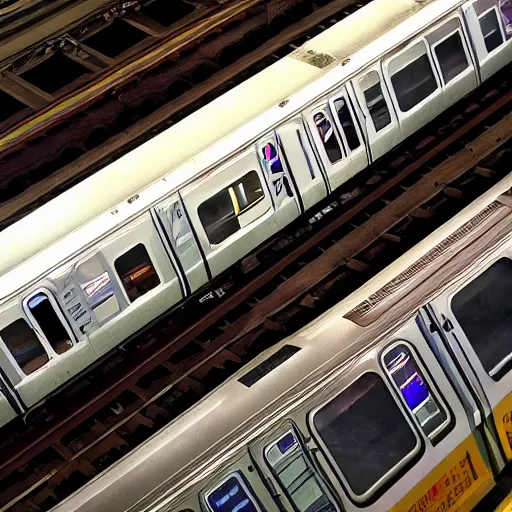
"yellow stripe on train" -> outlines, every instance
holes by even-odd
[[[390,512],[422,512],[469,511],[494,487],[494,479],[480,452],[475,437],[472,435],[463,442],[452,452],[425,478],[408,493]]]

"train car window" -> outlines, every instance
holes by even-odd
[[[115,264],[115,268],[122,282],[129,299],[132,302],[139,298],[160,284],[160,279],[147,251],[146,247],[140,243],[116,259]]]
[[[57,314],[47,294],[43,292],[39,292],[29,298],[26,304],[32,316],[37,323],[44,335],[46,339],[57,354],[63,354],[73,346],[72,341],[61,320]]]
[[[383,483],[395,474],[419,452],[421,444],[409,421],[401,411],[381,377],[375,373],[366,373],[315,413],[313,419],[314,426],[334,464],[339,468],[342,479],[356,497],[361,501],[374,494]]]
[[[464,48],[460,33],[458,30],[443,41],[436,45],[434,51],[438,60],[445,85],[448,83],[463,71],[468,68],[469,65]]]
[[[493,8],[486,13],[479,17],[479,21],[487,51],[490,53],[504,42],[502,35],[496,10]]]
[[[313,118],[323,145],[330,162],[335,163],[342,159],[342,151],[335,134],[334,129],[330,121],[323,112],[319,112],[314,114]]]
[[[437,90],[437,82],[429,59],[427,53],[423,54],[390,76],[391,80],[397,99],[400,108],[402,112],[406,112],[410,110]]]
[[[433,393],[429,384],[409,348],[401,343],[384,354],[383,359],[384,365],[388,373],[402,397],[406,405],[414,416],[418,424],[425,434],[432,440],[448,423],[448,416],[438,399]]]
[[[102,325],[121,310],[113,288],[108,271],[105,270],[98,257],[94,256],[87,261],[78,266],[76,272],[76,277],[99,324]]]
[[[384,96],[382,90],[379,74],[375,71],[372,71],[361,80],[361,86],[363,89],[365,100],[373,122],[376,132],[378,132],[383,129],[391,123],[391,116]],[[366,83],[372,83],[372,85],[365,86]]]
[[[34,331],[32,330],[24,319],[18,319],[0,331],[0,336],[25,375],[29,375],[43,366],[49,361],[49,357]]]
[[[512,367],[512,303],[510,299],[510,291],[512,287],[512,261],[507,258],[502,258],[454,295],[451,305],[452,311],[459,323],[480,360],[486,372],[496,381],[500,380]]]
[[[265,459],[280,484],[298,512],[335,512],[337,509],[323,489],[318,476],[315,470],[305,455],[302,447],[294,432],[290,430],[278,440],[268,446],[265,450]]]
[[[358,138],[357,132],[354,125],[354,121],[346,101],[344,97],[341,97],[334,100],[334,106],[341,126],[345,134],[349,148],[353,150],[357,149],[360,145],[359,136]]]
[[[230,475],[211,491],[206,494],[206,502],[211,512],[262,512],[257,502],[254,498],[248,484],[240,473],[237,472]]]
[[[264,195],[260,179],[256,171],[251,171],[232,184],[208,199],[198,207],[198,214],[207,235],[208,239],[211,244],[218,244],[222,242],[241,228],[238,216],[246,211],[264,198]]]

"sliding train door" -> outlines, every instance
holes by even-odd
[[[482,266],[477,265],[428,306],[440,330],[450,347],[468,382],[486,420],[485,428],[490,448],[494,451],[495,462],[498,470],[504,465],[496,445],[500,446],[507,462],[512,460],[512,302],[509,297],[512,286],[512,249],[508,249],[498,256],[495,256]]]

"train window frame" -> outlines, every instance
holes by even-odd
[[[373,368],[360,373],[345,386],[341,389],[336,389],[337,393],[332,395],[307,413],[307,421],[309,430],[326,461],[348,498],[357,506],[366,506],[374,503],[414,465],[421,459],[425,451],[425,442],[417,426],[405,409],[394,391],[390,386],[386,375],[382,374],[382,370],[379,365],[379,369]],[[315,417],[322,408],[332,402],[355,383],[367,374],[372,374],[378,377],[396,405],[399,412],[407,424],[416,441],[415,448],[382,476],[368,489],[361,496],[355,493],[319,433],[314,422]]]
[[[209,497],[215,492],[224,484],[232,478],[235,478],[253,505],[257,512],[264,512],[256,495],[244,476],[242,471],[233,471],[229,473],[206,491],[203,496],[203,501],[207,510],[210,512],[214,512],[214,511],[209,502]]]
[[[15,368],[22,379],[31,375],[46,366],[52,358],[52,356],[49,352],[44,342],[26,319],[22,317],[17,318],[0,329],[0,339],[4,348],[4,352]],[[29,372],[24,371],[24,367],[27,363],[22,367],[18,360],[10,348],[3,332],[15,324],[23,321],[24,326],[31,332],[44,352],[40,355],[46,354],[46,362]]]
[[[512,374],[512,350],[496,364],[492,368],[487,369],[480,356],[480,352],[475,348],[474,341],[468,334],[468,329],[464,327],[456,313],[453,304],[455,297],[465,290],[474,283],[495,265],[505,259],[512,268],[512,258],[506,253],[501,255],[492,261],[479,273],[466,281],[451,294],[448,300],[448,307],[450,312],[458,327],[462,333],[470,348],[473,352],[479,365],[480,365],[485,376],[495,383],[499,383],[506,376]],[[491,374],[495,368],[495,372]]]
[[[113,265],[117,278],[125,295],[129,305],[134,303],[138,300],[157,288],[164,282],[154,262],[154,258],[152,258],[150,252],[146,246],[146,244],[142,242],[138,242],[116,256]],[[130,293],[125,284],[124,279],[127,273],[125,271],[122,276],[118,267],[118,263],[120,259],[127,256],[127,255],[138,247],[142,247],[146,254],[151,267],[152,267],[158,281],[156,284],[141,294],[132,299]],[[136,265],[130,272],[130,276],[137,267]]]
[[[393,124],[393,118],[391,110],[383,88],[383,78],[379,72],[375,69],[370,70],[359,79],[358,83],[364,99],[366,109],[368,110],[375,132],[378,133],[387,128]],[[371,100],[370,102],[367,95],[368,91],[372,90],[378,86],[381,94],[376,97],[382,100],[378,99],[375,105],[382,102],[386,108],[386,124],[380,124],[377,126],[376,122],[379,118],[374,116],[375,110],[372,110],[373,106],[370,106]],[[365,82],[375,82],[365,88]],[[375,81],[373,77],[375,75],[378,79]]]
[[[424,38],[419,38],[410,44],[406,49],[389,59],[386,64],[390,87],[389,88],[398,109],[402,114],[410,115],[423,107],[425,103],[442,87],[439,78],[436,66],[430,54],[428,41]],[[396,86],[397,80],[397,76],[422,59],[425,59],[429,66],[435,87],[425,96],[418,100],[414,98],[414,104],[402,104],[406,96],[402,96]],[[408,71],[408,76],[415,76],[415,73]],[[408,55],[417,52],[416,56]],[[418,52],[419,46],[421,48]]]
[[[471,57],[468,51],[467,45],[465,43],[465,39],[463,34],[461,28],[457,28],[431,45],[432,53],[436,62],[439,74],[444,85],[447,85],[466,71],[471,68]],[[466,62],[466,66],[457,73],[447,79],[443,67],[443,65],[439,56],[438,51],[439,47],[449,39],[456,35],[458,35],[464,55]]]
[[[122,304],[118,296],[120,288],[117,286],[117,279],[112,268],[108,264],[101,262],[101,251],[97,251],[76,262],[74,269],[74,279],[88,308],[91,312],[99,328],[109,322],[122,311]],[[107,297],[104,297],[100,300],[94,300],[96,294],[102,287],[97,288],[94,292],[88,292],[89,288],[106,276],[107,277],[111,292]],[[96,259],[101,271],[100,275],[95,273],[96,277],[84,282],[81,275],[85,273],[82,269],[89,264]],[[99,317],[97,310],[103,310],[105,305],[114,298],[117,305],[117,311],[105,317]]]
[[[347,157],[352,153],[358,151],[361,147],[363,143],[362,141],[362,137],[358,129],[356,117],[351,107],[351,103],[348,95],[342,92],[332,97],[329,101],[329,106],[336,128],[337,128],[343,144],[343,149]],[[339,101],[344,101],[344,108],[350,119],[352,135],[349,136],[345,127],[344,126],[340,117],[340,112],[337,108],[335,103]],[[351,139],[353,135],[357,140],[357,145],[353,146],[352,145]]]
[[[212,195],[203,200],[197,207],[197,216],[211,248],[217,247],[222,244],[242,230],[245,226],[241,224],[239,218],[265,200],[266,194],[265,195],[266,184],[265,180],[261,177],[260,173],[255,169],[251,169],[234,180],[230,180],[230,183],[218,190]],[[229,221],[236,221],[237,229],[233,231],[230,230],[228,234],[222,238],[213,237],[214,231],[209,230],[201,212],[201,208],[208,203],[226,192],[229,197],[230,205],[233,209],[233,217]],[[253,201],[242,208],[240,208],[239,200],[235,191],[235,187],[243,183],[244,179],[252,174],[255,175],[258,181],[261,195]],[[258,218],[265,214],[263,212]],[[207,225],[211,227],[213,223]]]
[[[77,338],[52,291],[44,287],[40,287],[35,290],[25,297],[22,302],[22,308],[34,330],[42,341],[44,341],[48,354],[54,357],[60,357],[73,348],[78,342]],[[28,302],[40,294],[44,294],[49,301],[57,317],[60,321],[69,338],[71,345],[68,349],[60,353],[56,351],[44,332],[39,323],[32,313]]]
[[[501,13],[499,13],[496,5],[494,5],[488,9],[484,11],[479,15],[477,17],[481,34],[483,39],[485,50],[486,48],[487,55],[491,55],[503,46],[507,41],[506,33],[504,31],[501,17]],[[496,46],[489,51],[486,39],[482,27],[482,19],[491,14],[492,11],[494,14],[499,32],[501,36],[501,40],[500,44]]]
[[[340,507],[328,486],[324,477],[313,462],[299,430],[291,421],[285,424],[279,431],[267,437],[261,447],[261,453],[263,461],[270,472],[278,487],[286,497],[295,512],[301,511],[292,498],[288,489],[279,477],[275,468],[271,463],[267,456],[273,447],[277,445],[282,439],[291,433],[295,438],[297,446],[298,445],[305,463],[311,471],[312,475],[323,494],[332,505],[337,512],[341,511]]]
[[[450,433],[455,423],[455,419],[452,411],[448,404],[440,392],[431,374],[428,370],[418,350],[408,340],[402,339],[396,339],[384,347],[379,354],[379,361],[382,369],[386,375],[390,384],[402,402],[404,408],[410,415],[425,439],[429,440],[433,447],[436,445]],[[420,371],[420,377],[427,382],[428,389],[434,396],[437,402],[437,406],[444,412],[445,420],[431,432],[427,434],[420,423],[413,410],[410,408],[391,375],[384,360],[387,354],[396,348],[401,346],[405,347],[409,352],[413,359],[414,364]]]
[[[331,167],[336,166],[343,162],[347,157],[347,152],[343,141],[340,137],[337,126],[332,114],[329,104],[325,104],[312,110],[310,116],[312,125],[314,126],[314,139],[322,155],[322,161],[327,165]],[[339,150],[341,156],[337,159],[333,161],[327,151],[325,143],[320,133],[315,117],[319,115],[325,116],[323,117],[330,125],[331,130]]]

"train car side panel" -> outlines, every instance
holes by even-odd
[[[403,498],[397,505],[390,509],[390,512],[435,512],[449,510],[464,512],[468,512],[494,487],[494,479],[492,473],[483,458],[474,436],[472,435],[463,442],[452,452],[424,479]]]
[[[226,165],[216,170],[204,179],[183,190],[182,195],[189,217],[196,231],[213,276],[217,275],[238,261],[249,252],[281,229],[299,215],[298,203],[290,197],[295,191],[290,187],[287,191],[283,175],[279,174],[281,193],[286,196],[278,209],[274,208],[267,182],[263,175],[260,161],[255,148],[250,148]],[[268,155],[271,161],[276,157]]]
[[[505,23],[505,18],[502,12],[502,8],[499,4],[499,0],[473,0],[463,5],[463,10],[468,28],[478,59],[482,81],[486,80],[512,60],[512,34],[509,24],[508,32]]]

